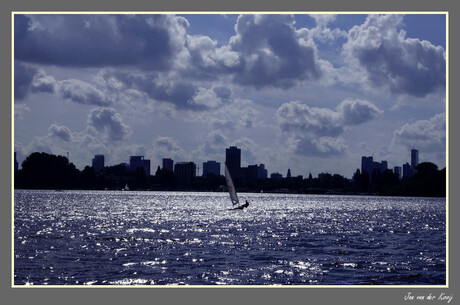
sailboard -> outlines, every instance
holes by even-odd
[[[229,171],[226,165],[225,166],[225,176],[226,180],[227,188],[229,192],[230,198],[233,205],[234,206],[238,204],[239,204],[238,196],[237,195],[232,179]]]
[[[229,171],[225,163],[225,176],[226,180],[227,188],[229,192],[230,198],[233,206],[235,206],[239,204],[239,200]],[[246,203],[242,205],[235,207],[229,210],[235,210],[247,208],[249,204],[246,200]]]

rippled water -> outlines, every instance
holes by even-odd
[[[445,199],[344,196],[279,195],[271,194],[239,194],[243,200],[247,199],[252,203],[248,209],[231,211],[228,195],[224,193],[207,193],[52,191],[28,191],[16,190],[14,197],[14,285],[46,284],[53,285],[216,285],[446,285],[446,256]]]

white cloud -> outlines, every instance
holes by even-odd
[[[270,87],[271,86],[286,89],[295,85],[300,81],[320,78],[321,73],[317,61],[316,48],[312,40],[301,32],[297,32],[294,26],[295,21],[293,15],[240,15],[235,26],[236,35],[230,38],[231,49],[239,53],[241,57],[241,66],[234,75],[233,81],[242,86],[252,86],[256,88]]]
[[[393,137],[393,144],[403,146],[407,148],[414,147],[425,152],[432,152],[445,153],[446,147],[446,113],[440,113],[427,120],[421,120],[411,123],[407,123],[395,131]]]
[[[297,154],[322,157],[329,157],[344,154],[346,151],[346,146],[343,140],[338,137],[344,132],[346,127],[361,124],[369,121],[383,112],[370,102],[359,100],[344,100],[335,109],[310,107],[297,101],[283,104],[277,111],[275,117],[280,129],[287,138],[288,146]]]
[[[63,97],[77,103],[89,105],[107,106],[111,104],[111,103],[107,98],[105,94],[94,86],[86,82],[76,79],[68,79],[60,82],[60,91]]]
[[[417,97],[423,97],[445,87],[446,75],[446,66],[445,51],[442,47],[433,45],[429,42],[405,37],[406,33],[402,30],[397,31],[403,21],[403,15],[394,14],[392,15],[370,15],[362,25],[355,26],[348,32],[348,40],[343,47],[343,53],[350,67],[359,67],[365,74],[366,83],[373,88],[385,88],[395,94],[405,94]]]
[[[93,130],[100,136],[107,141],[120,141],[127,138],[130,134],[130,130],[129,126],[124,123],[121,116],[115,109],[111,108],[95,108],[89,113],[88,120],[89,130]]]

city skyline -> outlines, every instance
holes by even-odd
[[[89,164],[95,155],[105,155],[107,165],[126,162],[126,156],[143,156],[152,162],[152,174],[163,158],[201,163],[211,160],[222,162],[223,147],[237,146],[242,148],[241,166],[264,163],[270,173],[285,173],[290,168],[293,176],[330,172],[349,177],[359,168],[361,156],[372,156],[377,160],[387,160],[388,164],[401,166],[411,158],[407,153],[413,145],[423,152],[419,162],[430,161],[442,168],[446,166],[446,16],[442,14],[378,14],[264,15],[213,14],[205,15],[83,15],[14,14],[14,140],[19,164],[32,152],[39,151],[61,155],[70,154],[70,161],[80,169]]]
[[[162,158],[162,163],[157,165],[151,165],[150,160],[144,158],[144,156],[129,156],[129,163],[123,162],[119,164],[105,164],[105,156],[100,154],[94,156],[91,163],[85,166],[92,166],[96,173],[101,171],[103,167],[108,167],[122,165],[131,170],[136,170],[137,167],[142,167],[147,176],[153,175],[154,176],[158,168],[165,169],[174,173],[176,164],[193,164],[195,173],[194,176],[205,176],[205,172],[214,174],[216,176],[223,176],[226,164],[234,178],[240,178],[260,179],[273,178],[275,176],[279,179],[283,178],[298,177],[320,176],[324,174],[338,174],[334,172],[321,171],[316,175],[312,175],[311,171],[292,175],[290,167],[286,169],[286,176],[277,171],[269,171],[266,167],[267,165],[262,163],[251,164],[246,167],[241,167],[241,149],[235,146],[231,146],[226,149],[225,157],[223,161],[217,160],[208,160],[202,163],[196,163],[192,160],[174,160],[170,158]],[[356,170],[348,175],[342,175],[344,178],[351,179],[358,169],[362,174],[366,171],[370,178],[374,169],[382,173],[387,169],[397,174],[400,178],[413,176],[416,171],[416,166],[421,163],[425,162],[434,163],[429,160],[424,160],[419,163],[419,150],[412,147],[410,151],[410,160],[406,160],[405,164],[389,164],[385,159],[379,162],[373,160],[373,156],[361,156],[361,164],[357,165]],[[20,168],[16,158],[16,153],[14,153],[14,158],[15,172]],[[236,172],[242,170],[244,172]]]

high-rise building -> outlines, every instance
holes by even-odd
[[[246,170],[245,178],[252,181],[257,180],[258,176],[258,165],[248,165],[247,169]]]
[[[409,177],[413,175],[410,164],[406,162],[403,166],[403,178]]]
[[[264,164],[260,164],[258,167],[258,171],[257,178],[260,179],[267,179],[268,175],[268,173],[266,169],[265,170],[265,166]]]
[[[400,166],[394,166],[394,173],[397,174],[398,178],[401,179],[402,169]]]
[[[387,161],[375,162],[374,163],[373,158],[372,156],[368,157],[363,156],[362,159],[361,169],[361,173],[367,172],[369,179],[372,179],[372,174],[373,176],[374,171],[378,171],[382,173],[383,173],[384,170],[388,169],[388,165]]]
[[[196,174],[196,165],[192,162],[179,162],[175,164],[174,169],[174,173],[177,179],[178,183],[180,187],[185,189],[189,189],[192,187],[195,180]]]
[[[416,149],[412,149],[411,152],[411,167],[412,173],[413,175],[416,171],[416,168],[419,163],[419,151]]]
[[[203,163],[203,177],[205,177],[209,174],[212,174],[216,176],[220,176],[220,169],[221,165],[220,162],[212,161],[208,161]]]
[[[143,168],[145,175],[150,176],[150,160],[144,159],[144,156],[131,156],[130,159],[130,170],[135,170],[139,167]]]
[[[291,178],[291,173],[290,169],[288,169],[287,174],[287,178]]]
[[[236,178],[240,178],[241,176],[240,172],[241,164],[241,149],[240,149],[235,146],[230,146],[230,147],[226,149],[226,156],[225,163],[231,175],[234,179]]]
[[[174,161],[172,159],[168,158],[163,158],[162,161],[162,168],[167,170],[173,172],[174,168]]]
[[[275,179],[277,180],[282,179],[282,174],[281,174],[277,172],[276,173],[272,173],[270,176],[271,179]]]
[[[92,167],[94,168],[95,172],[97,172],[101,171],[104,167],[105,166],[104,155],[95,155],[95,156],[92,160]]]

